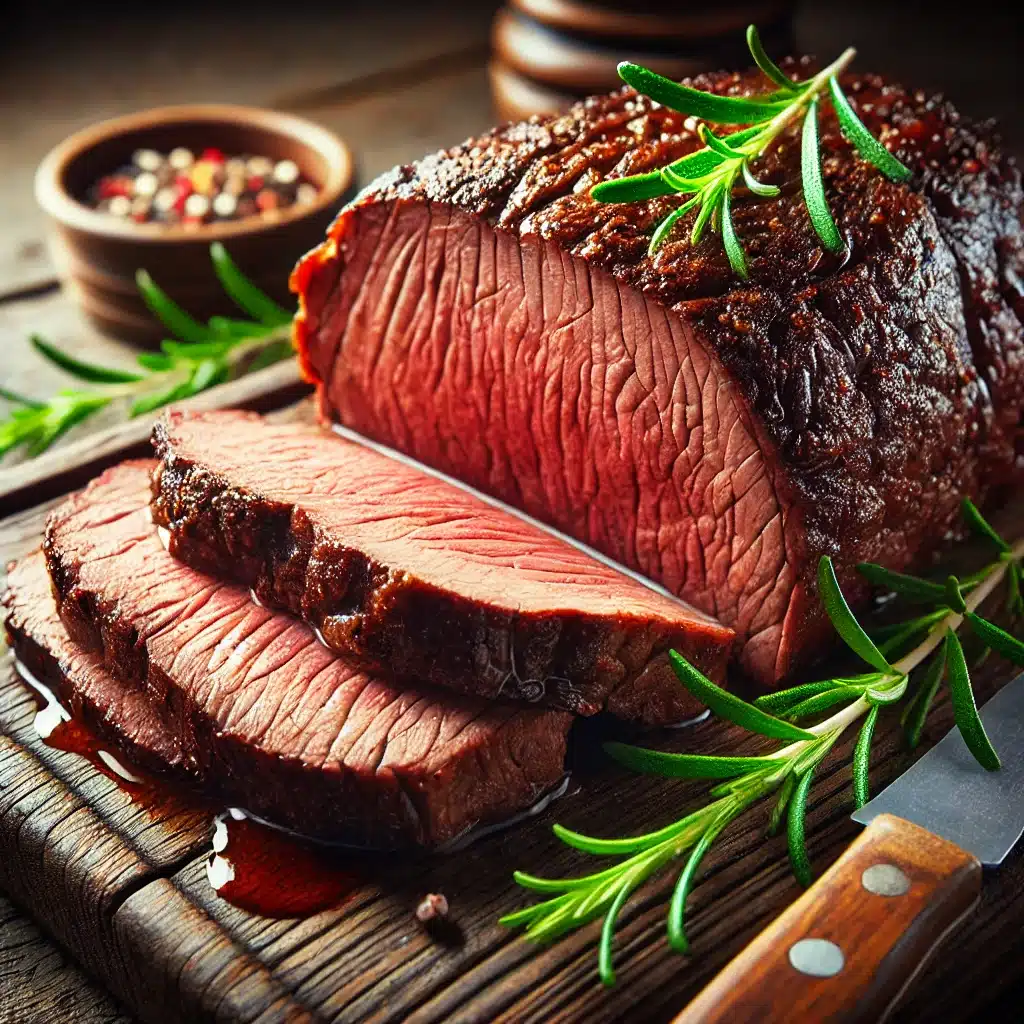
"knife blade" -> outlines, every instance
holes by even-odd
[[[975,761],[955,728],[896,780],[851,817],[867,827],[835,864],[799,899],[726,966],[672,1024],[713,1024],[717,1022],[771,1024],[786,1021],[873,1022],[883,1020],[944,938],[974,909],[980,895],[983,866],[998,869],[1024,833],[1024,672],[993,696],[979,712],[986,730],[1003,763],[998,771],[988,772]]]

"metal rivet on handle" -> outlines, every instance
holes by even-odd
[[[900,868],[892,864],[883,863],[870,866],[862,874],[862,884],[864,889],[873,894],[888,897],[902,896],[908,892],[911,886],[910,880]]]
[[[825,978],[837,975],[843,969],[845,961],[842,951],[835,943],[825,939],[808,938],[797,941],[789,950],[788,956],[791,964],[796,970],[808,976]]]

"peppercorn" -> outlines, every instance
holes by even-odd
[[[90,203],[99,211],[141,223],[181,224],[193,230],[213,221],[232,221],[258,215],[266,219],[278,219],[292,204],[310,205],[320,193],[313,183],[305,179],[297,163],[289,159],[273,160],[265,156],[244,154],[229,156],[217,147],[204,147],[197,156],[187,147],[176,147],[166,155],[150,148],[138,148],[132,155],[132,163],[100,179],[89,191]]]

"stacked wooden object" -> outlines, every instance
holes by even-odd
[[[521,0],[509,0],[496,15],[492,30],[491,86],[496,110],[500,118],[512,120],[560,111],[580,96],[612,90],[620,83],[615,69],[621,59],[639,63],[678,80],[704,71],[750,63],[744,36],[746,25],[756,23],[769,52],[777,55],[792,52],[792,2],[788,0],[733,0],[702,7],[663,0]]]

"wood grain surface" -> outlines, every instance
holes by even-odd
[[[459,854],[412,861],[382,859],[344,905],[303,920],[272,921],[231,907],[210,889],[205,872],[211,813],[178,801],[164,807],[140,807],[83,760],[40,744],[31,725],[34,704],[8,668],[0,684],[0,886],[143,1021],[272,1020],[362,1021],[659,1021],[671,1019],[731,957],[799,895],[782,838],[765,839],[766,808],[757,809],[732,827],[709,856],[691,902],[692,955],[684,958],[668,950],[663,918],[672,878],[657,879],[625,908],[616,942],[619,985],[607,991],[596,981],[596,923],[543,949],[496,925],[499,915],[531,899],[509,879],[513,867],[545,874],[579,872],[594,862],[558,843],[549,832],[552,822],[607,835],[635,833],[667,822],[701,801],[704,785],[635,776],[600,761],[578,772],[579,791],[527,824],[481,841]],[[902,1021],[998,1019],[996,1007],[1024,977],[1019,937],[1024,921],[1024,860],[1018,851],[986,884],[981,905],[950,944],[912,988],[895,1018]],[[816,870],[836,859],[859,829],[850,820],[850,743],[829,759],[811,794],[807,842]],[[707,722],[667,744],[699,743],[708,753],[759,753],[763,742],[721,722]],[[461,942],[439,945],[415,923],[412,909],[429,890],[447,894]],[[881,717],[872,775],[875,787],[895,776],[913,760],[902,748],[896,712]],[[36,544],[47,505],[12,517],[0,525],[0,563],[19,556]],[[990,658],[978,683],[982,700],[1010,673]],[[926,732],[932,742],[952,724],[945,698]],[[307,403],[293,414],[309,415]]]

